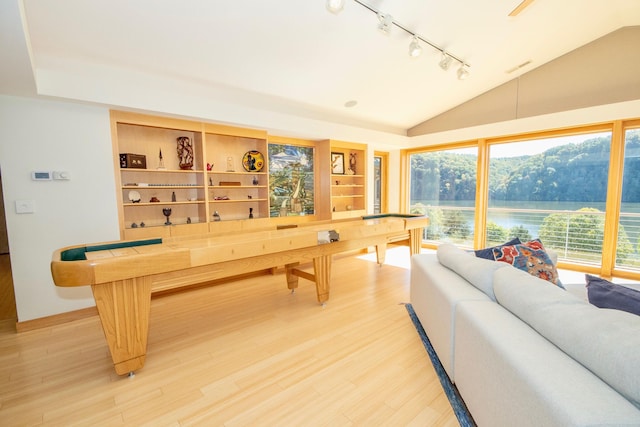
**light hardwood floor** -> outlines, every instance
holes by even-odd
[[[334,257],[330,300],[324,308],[317,303],[313,283],[300,279],[300,289],[290,295],[282,272],[152,299],[149,341],[146,365],[132,378],[116,376],[97,316],[64,324],[16,334],[7,324],[0,331],[0,426],[69,425],[254,426],[458,426],[456,419],[404,305],[409,299],[408,247],[397,247],[389,250],[385,267],[376,266],[374,254]]]
[[[0,321],[12,319],[15,322],[17,316],[16,312],[15,297],[13,285],[12,274],[9,254],[0,254]]]

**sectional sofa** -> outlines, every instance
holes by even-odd
[[[640,426],[640,316],[618,310],[598,308],[579,296],[581,288],[585,296],[584,283],[568,291],[505,263],[480,258],[451,244],[442,244],[435,254],[419,254],[412,257],[410,293],[410,302],[450,380],[454,383],[478,426]]]

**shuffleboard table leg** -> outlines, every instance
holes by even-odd
[[[330,287],[331,265],[332,259],[331,255],[324,255],[313,259],[314,271],[318,302],[324,306],[329,297]]]
[[[409,230],[410,236],[410,255],[419,254],[421,251],[422,236],[423,228],[416,228]]]
[[[296,263],[286,264],[285,269],[287,284],[288,289],[290,289],[293,294],[298,286],[299,279],[295,272],[295,268],[301,263],[297,262]]]
[[[92,285],[92,289],[102,326],[110,351],[116,373],[120,375],[127,375],[144,366],[146,354],[150,308],[151,284],[150,275],[136,278],[121,280],[102,284]]]
[[[380,267],[384,264],[386,257],[387,242],[383,243],[380,243],[376,245],[376,255],[377,263]]]

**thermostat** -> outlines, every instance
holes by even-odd
[[[32,174],[32,180],[36,181],[51,180],[52,180],[52,176],[51,172],[47,171],[48,172],[38,171],[33,171]]]

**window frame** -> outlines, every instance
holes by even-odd
[[[640,271],[632,271],[615,267],[615,259],[622,190],[625,139],[625,131],[629,129],[640,128],[640,118],[635,118],[554,129],[550,129],[482,138],[448,143],[443,143],[401,150],[400,181],[401,188],[400,199],[401,212],[409,212],[410,192],[410,156],[414,154],[463,148],[477,148],[478,154],[474,234],[474,249],[483,248],[486,237],[486,224],[488,200],[489,154],[492,145],[548,138],[603,132],[611,132],[611,143],[608,175],[604,237],[600,266],[591,266],[573,262],[559,262],[560,267],[599,275],[603,277],[618,277],[635,280],[640,278]],[[435,248],[435,245],[423,243],[423,247]]]

